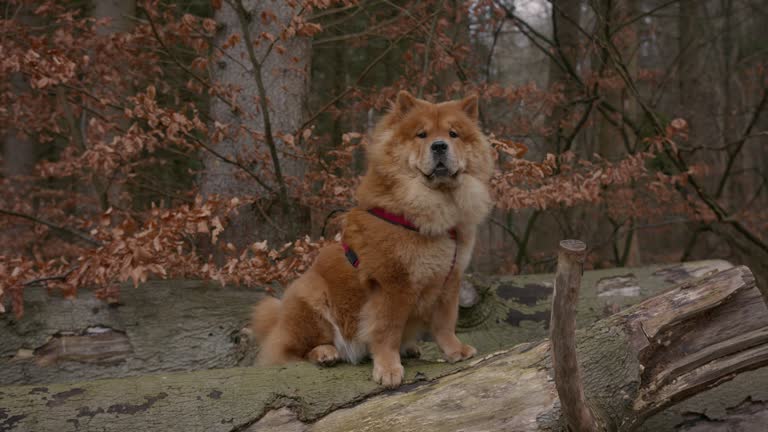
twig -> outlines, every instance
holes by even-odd
[[[254,172],[244,165],[236,160],[233,160],[226,157],[207,145],[201,140],[188,132],[184,132],[185,136],[195,142],[201,147],[209,152],[224,162],[235,166],[241,169],[252,178],[260,185],[268,191],[274,193],[274,189],[267,184],[257,176]]]
[[[565,139],[565,145],[562,154],[570,150],[576,137],[581,130],[586,124],[594,107],[597,98],[590,98],[588,105],[585,111],[569,135]],[[557,129],[560,129],[559,124]]]
[[[462,84],[466,84],[468,80],[467,74],[455,55],[454,55],[452,50],[447,47],[437,38],[435,42],[445,53],[446,55],[450,56],[456,69],[457,75]],[[382,0],[387,4],[405,13],[415,21],[417,21],[417,27],[420,31],[421,28],[427,21],[419,21],[408,9],[398,5],[388,0]],[[482,120],[482,112],[481,110],[480,115]]]
[[[263,122],[265,139],[270,151],[274,172],[278,186],[278,196],[283,207],[287,212],[288,206],[288,198],[287,187],[283,176],[276,143],[272,130],[271,118],[269,110],[267,93],[262,76],[262,63],[257,59],[249,27],[249,18],[250,14],[245,7],[242,0],[235,1],[227,1],[236,13],[241,27],[244,45],[248,54],[249,59],[253,67],[253,77],[256,82],[259,95],[259,104]]]
[[[504,25],[503,19],[493,33],[493,40],[488,53],[486,65],[486,77],[485,81],[488,82],[490,81],[490,77],[492,61],[499,37]]]
[[[260,185],[269,192],[274,193],[274,189],[267,184],[257,176],[254,172],[244,165],[221,154],[216,151],[194,135],[188,132],[184,132],[184,136],[194,142],[199,146],[224,162],[235,166],[243,170],[246,174],[252,178]],[[86,90],[62,84],[65,87],[78,92],[95,100],[100,102],[100,99]],[[84,109],[99,116],[105,121],[108,120],[96,111],[84,105],[79,105]],[[127,107],[109,103],[106,105],[123,112]],[[127,132],[123,129],[117,128],[122,132]]]
[[[391,19],[383,21],[372,27],[360,32],[344,34],[335,36],[330,36],[325,38],[313,40],[312,45],[315,47],[325,44],[350,40],[360,39],[365,36],[376,36],[375,32],[380,29],[388,26],[399,21],[402,16],[398,15]],[[382,35],[382,37],[386,37],[386,35]]]
[[[315,120],[324,112],[356,87],[374,67],[377,64],[405,37],[419,28],[421,24],[425,23],[428,19],[437,14],[437,11],[424,20],[421,21],[419,25],[415,26],[401,35],[396,39],[378,56],[364,69],[352,85],[348,86],[345,90],[338,94],[312,115],[296,130],[300,131],[304,129]]]
[[[210,83],[200,77],[187,67],[172,53],[170,49],[165,43],[159,33],[151,16],[150,12],[145,10],[146,17],[155,38],[165,52],[180,69],[204,86],[209,89],[213,89]],[[220,95],[218,91],[212,91],[213,95],[218,99],[223,102],[235,113],[240,113],[240,108],[233,104],[228,100]]]
[[[436,28],[437,23],[439,18],[439,12],[441,8],[438,8],[438,12],[434,14],[427,40],[425,46],[424,61],[422,74],[422,78],[427,76],[429,69],[429,63],[430,51]],[[420,85],[417,93],[417,97],[422,98],[423,94],[424,86]]]
[[[614,35],[616,34],[624,28],[648,16],[652,15],[660,10],[665,8],[671,5],[679,2],[681,0],[672,0],[664,3],[652,9],[647,12],[642,13],[623,22],[619,24],[615,28],[611,30],[611,34]]]
[[[255,200],[250,204],[256,208],[265,221],[277,231],[283,234],[288,234],[286,230],[283,229],[272,220],[257,200]]]
[[[519,247],[521,241],[519,236],[510,228],[509,227],[493,218],[489,218],[489,222],[501,228],[510,235],[518,246]]]
[[[312,21],[316,20],[325,16],[337,14],[348,10],[353,8],[357,8],[362,9],[365,2],[356,2],[341,7],[318,11],[318,12],[307,17],[307,20]]]
[[[526,225],[523,236],[519,245],[518,252],[515,262],[518,267],[518,269],[522,269],[522,266],[525,259],[527,262],[527,252],[528,244],[529,240],[537,219],[541,212],[540,210],[534,210],[527,222]]]
[[[59,275],[50,276],[38,278],[27,281],[22,284],[25,286],[30,286],[39,283],[56,280],[63,281],[75,270],[79,267],[78,266],[74,266],[64,273]]]
[[[102,246],[101,242],[86,234],[76,230],[58,225],[46,220],[30,215],[9,210],[0,209],[0,213],[9,216],[21,218],[46,226],[54,230],[74,236],[95,246]]]
[[[741,151],[748,137],[751,133],[768,101],[768,88],[764,88],[761,99],[753,113],[752,117],[743,134],[741,139],[736,142],[736,148],[732,151],[728,151],[728,159],[725,170],[720,179],[717,190],[715,194],[715,198],[720,198],[724,190],[730,173],[738,155]]]

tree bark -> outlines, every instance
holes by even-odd
[[[93,18],[100,20],[105,18],[110,21],[105,25],[99,25],[96,30],[97,34],[107,37],[113,37],[122,33],[130,32],[134,28],[136,13],[136,0],[93,0],[91,14]],[[101,211],[105,211],[110,208],[113,203],[119,203],[121,194],[125,191],[122,186],[124,179],[122,175],[116,172],[113,179],[107,182],[97,176],[92,181],[92,188],[99,201]],[[93,143],[89,143],[88,118],[87,112],[83,111],[80,118],[71,120],[71,134],[80,136],[81,152],[93,147]],[[130,125],[130,120],[113,108],[106,108],[102,114],[116,119],[118,127],[127,130]],[[124,59],[115,58],[110,61],[123,73],[128,74],[130,66]],[[98,133],[94,136],[106,143],[110,143],[119,132],[112,130],[102,134]],[[125,97],[133,93],[130,85],[126,83],[122,87]],[[91,55],[98,55],[98,53],[91,53]],[[61,103],[68,103],[63,99]],[[74,108],[68,108],[71,112]]]
[[[311,44],[308,38],[296,36],[285,41],[280,39],[281,31],[299,11],[286,2],[272,2],[265,0],[224,1],[214,16],[220,27],[214,44],[228,55],[219,55],[220,51],[214,51],[217,57],[212,67],[212,75],[217,84],[242,90],[236,100],[237,112],[229,104],[217,98],[211,98],[211,117],[220,123],[228,126],[229,134],[223,141],[215,145],[215,151],[231,160],[243,160],[248,166],[255,160],[258,152],[269,160],[256,170],[273,191],[267,191],[252,179],[244,176],[240,169],[209,152],[202,155],[205,167],[201,180],[201,191],[206,196],[217,194],[223,196],[264,196],[264,202],[251,206],[243,206],[224,232],[222,239],[239,247],[266,239],[276,242],[290,241],[309,229],[307,211],[290,209],[299,207],[294,203],[287,205],[287,183],[292,177],[301,180],[305,165],[284,155],[286,147],[281,137],[285,134],[295,134],[303,119],[307,95]],[[222,47],[235,34],[242,35],[239,43],[227,50]],[[277,39],[274,48],[268,40],[259,40],[261,33],[269,33]],[[275,218],[280,221],[281,232],[266,218]],[[264,19],[274,12],[275,19],[265,24]],[[280,201],[278,206],[272,201]]]
[[[401,390],[384,393],[369,380],[370,365],[321,369],[308,364],[268,368],[240,368],[40,386],[11,386],[0,389],[0,421],[6,431],[39,430],[90,430],[279,431],[411,431],[474,430],[565,431],[553,380],[549,341],[525,344],[463,364],[412,361],[406,364],[407,382]],[[645,418],[673,404],[746,371],[768,364],[768,311],[747,267],[737,267],[682,284],[674,289],[596,323],[577,334],[577,349],[584,376],[585,395],[603,431],[627,431],[636,429]]]
[[[5,133],[2,137],[2,173],[3,177],[26,176],[31,175],[37,159],[35,139],[17,130],[13,117],[6,119],[10,122],[5,126]],[[9,81],[3,84],[15,95],[21,95],[29,90],[29,86],[21,72],[10,73]],[[31,7],[26,5],[19,8],[17,20],[24,25],[32,27],[39,24],[40,19],[34,15]]]
[[[252,364],[254,349],[240,332],[249,319],[251,307],[264,294],[260,291],[230,287],[222,288],[216,284],[197,281],[151,281],[137,287],[123,286],[119,304],[109,305],[97,299],[92,291],[84,290],[72,300],[48,295],[43,287],[28,287],[25,292],[25,317],[17,321],[12,315],[0,315],[0,386],[80,381],[88,379],[125,377],[153,373],[247,366]],[[521,343],[546,338],[549,321],[553,274],[483,277],[476,275],[464,281],[478,291],[480,299],[461,309],[459,325],[460,337],[486,354]],[[702,261],[669,266],[589,271],[583,275],[582,292],[577,309],[579,327],[584,327],[619,310],[672,287],[677,282],[732,267],[725,261]],[[424,342],[421,346],[424,359],[440,359],[440,354],[432,342]]]
[[[28,137],[19,136],[18,131],[14,130],[9,130],[6,134],[3,141],[3,175],[9,177],[30,175],[36,161],[35,148],[34,142]],[[12,79],[15,85],[19,80]]]
[[[621,84],[619,67],[624,67],[631,80],[637,84],[639,42],[637,22],[621,29],[622,24],[636,15],[639,8],[639,2],[627,0],[600,0],[595,2],[599,34],[598,38],[605,46],[601,51],[599,66],[603,70],[602,78],[614,80],[613,85],[603,85],[600,91],[602,99],[620,111],[615,115],[605,110],[599,118],[596,153],[607,160],[615,161],[638,151],[633,147],[640,141],[639,136],[632,140],[631,131],[627,125],[628,121],[637,121],[638,106],[637,101],[625,84]],[[634,230],[630,229],[626,234],[617,235],[613,241],[615,266],[637,266],[642,262],[640,244]],[[595,232],[589,238],[600,239],[613,237],[610,231],[602,228],[611,226],[607,223],[593,225]],[[632,227],[635,220],[631,219],[618,222]],[[616,47],[615,53],[608,47],[612,45]]]
[[[136,8],[134,0],[97,0],[93,2],[93,9],[92,16],[97,19],[102,18],[109,18],[110,22],[108,25],[99,27],[98,33],[102,35],[109,35],[129,31],[134,27],[134,23],[133,19],[136,15]]]
[[[560,56],[553,57],[561,60],[560,64],[550,59],[549,72],[549,86],[562,85],[563,89],[564,100],[569,101],[575,99],[579,90],[578,84],[565,68],[570,66],[574,71],[578,70],[581,34],[576,24],[580,23],[582,1],[552,1],[552,12],[553,38],[558,45]],[[553,111],[550,121],[554,131],[553,144],[545,151],[559,153],[570,144],[566,142],[570,136],[571,130],[562,129],[561,123],[565,120],[569,110],[562,104],[558,104]]]

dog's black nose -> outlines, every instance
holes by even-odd
[[[448,149],[448,146],[446,142],[442,141],[436,141],[431,144],[431,151],[436,155],[442,155],[446,153]]]

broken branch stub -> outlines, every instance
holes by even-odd
[[[597,420],[587,404],[576,355],[576,307],[578,299],[584,262],[587,253],[585,244],[578,240],[565,240],[560,242],[552,303],[550,334],[553,366],[556,386],[563,414],[571,430],[579,432],[593,432],[598,430]]]

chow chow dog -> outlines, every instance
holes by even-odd
[[[356,193],[358,205],[346,214],[341,243],[324,247],[309,270],[290,285],[281,300],[268,297],[255,306],[250,327],[260,347],[258,362],[265,366],[304,359],[324,366],[340,361],[355,363],[370,355],[373,361],[373,380],[387,387],[399,387],[404,377],[401,355],[418,355],[417,340],[425,331],[430,333],[448,361],[453,362],[469,358],[476,354],[475,348],[460,341],[455,334],[460,282],[472,254],[477,228],[492,207],[489,185],[494,163],[489,142],[478,127],[478,96],[434,104],[401,91],[389,112],[378,123],[366,152],[367,170]]]

